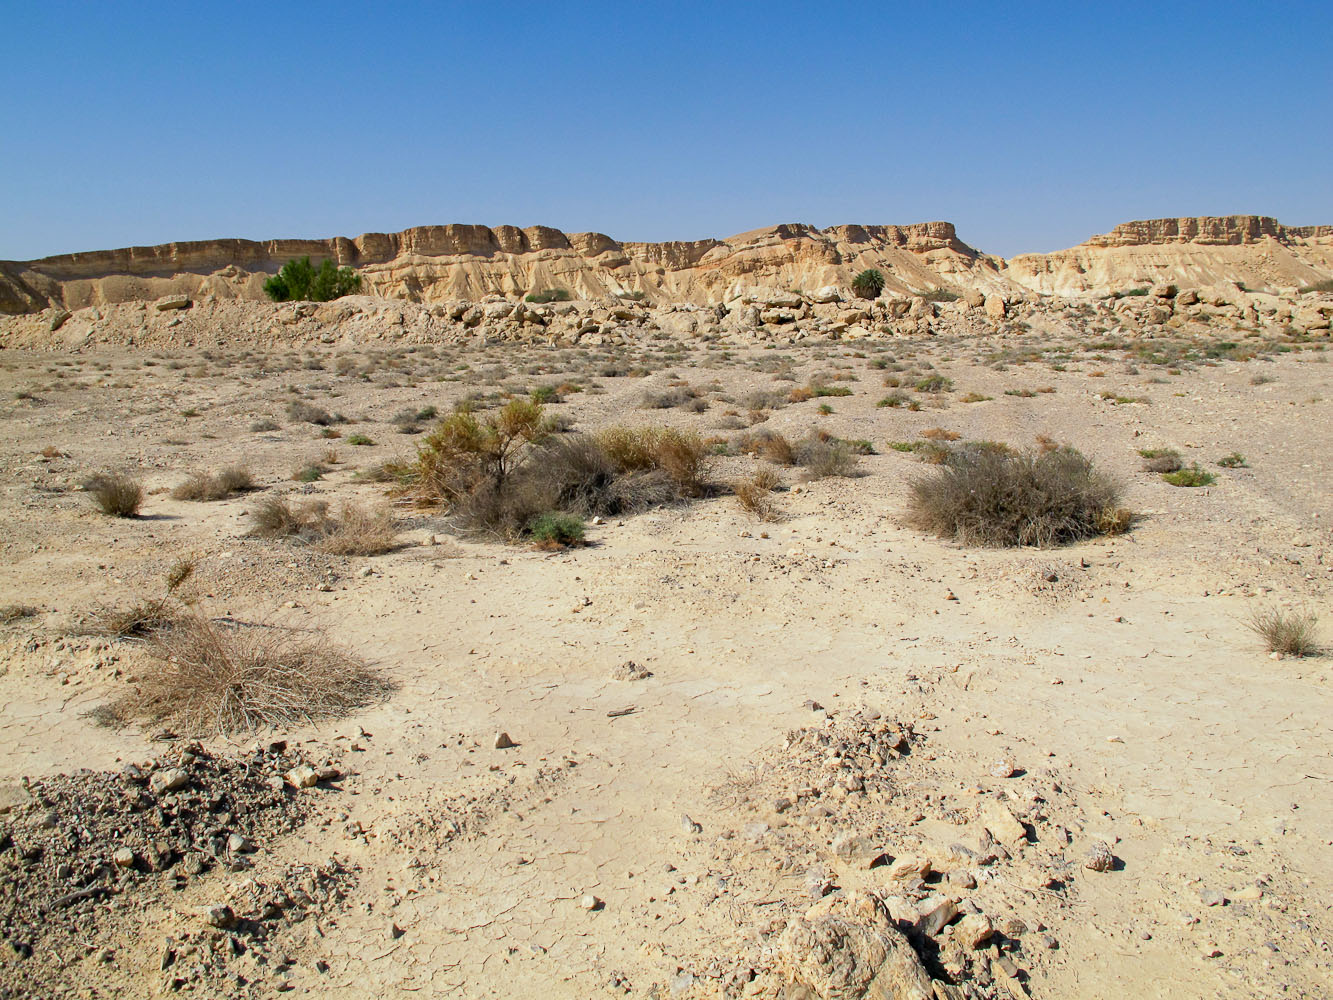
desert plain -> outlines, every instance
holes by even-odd
[[[786,227],[671,253],[523,231],[484,246],[393,245],[370,263],[324,248],[367,274],[365,293],[322,304],[262,302],[257,282],[300,245],[259,261],[220,247],[13,266],[0,333],[0,583],[6,619],[0,627],[0,996],[198,995],[902,998],[1323,997],[1333,981],[1333,698],[1328,603],[1333,571],[1333,381],[1329,378],[1330,232],[1236,219],[1151,222],[1040,262],[985,258],[941,230],[825,234]],[[515,399],[538,401],[555,437],[662,426],[697,436],[708,451],[700,496],[585,520],[583,544],[560,546],[462,531],[447,505],[424,503],[393,474],[462,402],[483,418]],[[147,601],[234,631],[317,639],[358,658],[384,685],[346,713],[221,734],[115,717],[106,707],[151,695],[152,643],[105,623]],[[1125,530],[1046,548],[968,546],[912,526],[913,485],[977,441],[1025,451],[1072,446],[1119,483]],[[269,499],[375,511],[392,526],[387,552],[362,556],[254,533],[256,506]],[[1273,653],[1249,624],[1261,610],[1318,617],[1311,656]],[[85,486],[106,470],[134,478],[145,492],[135,517],[106,516]],[[245,469],[250,486],[211,502],[174,497],[189,474]],[[1172,452],[1207,485],[1172,486],[1142,452]],[[774,481],[758,512],[739,503],[735,488],[766,467]],[[861,266],[888,269],[889,287],[869,301],[848,290]],[[803,465],[801,444],[834,446],[838,462]]]

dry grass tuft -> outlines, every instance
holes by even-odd
[[[113,702],[106,714],[122,722],[139,721],[152,726],[166,724],[181,735],[202,736],[247,732],[269,727],[282,728],[342,715],[387,695],[391,686],[358,658],[317,637],[300,636],[287,629],[261,625],[224,625],[202,617],[184,619],[177,628],[155,635],[147,648],[156,662],[140,678],[135,691]]]
[[[794,446],[795,462],[804,469],[804,479],[815,480],[830,477],[853,477],[859,474],[859,460],[857,452],[851,444],[829,434],[818,432],[806,436]]]
[[[137,517],[143,498],[143,489],[139,482],[126,474],[113,472],[103,472],[90,477],[83,484],[84,490],[91,493],[99,508],[107,515],[125,518]]]
[[[1120,487],[1114,480],[1093,469],[1091,462],[1073,448],[1020,452],[995,448],[971,448],[954,451],[935,474],[912,481],[907,522],[912,526],[968,546],[1055,546],[1102,534],[1124,531],[1132,517],[1119,506]]]
[[[739,480],[733,484],[733,490],[742,509],[764,521],[777,521],[781,515],[773,493],[781,484],[781,479],[777,471],[769,467],[761,467],[750,478]]]
[[[36,607],[18,604],[7,604],[0,607],[0,624],[10,624],[28,618],[34,617],[40,613]]]
[[[216,474],[194,472],[182,483],[172,490],[171,495],[173,499],[184,501],[217,501],[255,488],[252,476],[248,470],[238,466],[233,466],[224,469]]]
[[[122,638],[143,639],[172,629],[179,622],[180,610],[174,601],[166,597],[145,599],[127,607],[103,606],[95,608],[85,614],[78,631],[85,634]]]
[[[254,525],[251,534],[257,537],[289,539],[330,555],[367,556],[383,554],[399,547],[394,519],[387,507],[370,510],[353,503],[343,504],[336,517],[330,515],[328,505],[321,501],[306,501],[290,504],[282,498],[270,497],[260,502],[250,515]]]
[[[1312,655],[1319,651],[1316,639],[1317,615],[1307,612],[1286,612],[1274,605],[1255,610],[1246,623],[1248,628],[1263,639],[1269,651],[1298,657]]]
[[[775,431],[762,429],[756,432],[740,435],[736,442],[737,449],[742,453],[755,455],[776,465],[785,466],[794,465],[796,460],[793,446],[786,437]]]

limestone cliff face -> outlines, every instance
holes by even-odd
[[[1003,273],[1014,283],[1040,293],[1079,296],[1110,292],[1166,280],[1192,288],[1239,283],[1249,287],[1274,289],[1299,287],[1328,279],[1333,271],[1333,226],[1286,227],[1271,217],[1243,216],[1160,219],[1126,223],[1069,250],[1046,254],[1024,254],[1008,260]]]
[[[734,299],[749,287],[816,289],[831,285],[847,288],[856,272],[872,266],[884,272],[889,295],[907,295],[942,287],[1019,298],[1025,291],[1075,295],[1098,294],[1156,280],[1172,280],[1196,286],[1228,280],[1271,286],[1299,285],[1326,279],[1333,270],[1333,227],[1288,227],[1261,215],[1215,218],[1166,219],[1127,223],[1070,250],[1002,259],[985,255],[960,241],[951,223],[933,222],[902,226],[841,225],[823,229],[801,224],[782,224],[721,239],[663,243],[621,242],[599,233],[566,233],[547,227],[445,225],[322,240],[214,240],[61,255],[27,262],[0,262],[0,313],[29,313],[55,305],[67,309],[155,299],[168,295],[260,300],[264,280],[290,258],[305,256],[358,268],[370,295],[429,303],[565,288],[581,299],[640,294],[650,301],[704,304]]]
[[[361,270],[367,291],[383,297],[432,302],[563,287],[584,298],[639,292],[653,298],[699,303],[721,300],[736,284],[793,287],[847,286],[856,271],[871,266],[885,270],[891,291],[928,290],[975,271],[973,284],[991,288],[1007,287],[994,262],[960,241],[950,223],[934,222],[904,226],[841,226],[823,230],[800,224],[779,225],[720,240],[656,243],[620,242],[600,233],[566,233],[547,227],[451,225],[419,227],[392,234],[365,234],[354,239],[249,241],[234,239],[179,243],[62,255],[26,262],[0,262],[0,311],[16,313],[57,305],[70,309],[179,294],[261,299],[263,280],[293,256],[326,259]]]

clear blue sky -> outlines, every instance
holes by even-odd
[[[324,237],[448,222],[552,226],[639,241],[719,237],[779,222],[888,223],[948,219],[974,247],[1002,254],[1067,247],[1125,220],[1177,215],[1259,213],[1293,224],[1333,223],[1333,3],[1094,4],[650,3],[10,3],[5,13],[0,122],[0,259],[23,259],[63,252],[216,237]]]

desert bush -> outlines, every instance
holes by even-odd
[[[958,293],[942,287],[923,292],[921,297],[927,302],[938,303],[946,303],[956,301],[959,297]]]
[[[286,410],[289,421],[295,423],[305,422],[321,426],[328,426],[342,421],[327,411],[319,407],[301,400],[292,400],[288,405]]]
[[[554,302],[564,302],[571,301],[573,297],[571,292],[564,288],[555,288],[531,293],[525,296],[525,301],[536,304],[544,304]]]
[[[252,422],[249,426],[249,430],[255,433],[276,431],[280,429],[280,425],[276,422],[267,418],[262,418]]]
[[[1192,466],[1162,475],[1162,479],[1172,486],[1194,488],[1207,486],[1216,482],[1216,475],[1203,470],[1196,462]]]
[[[112,516],[128,518],[137,516],[143,499],[143,491],[141,483],[126,474],[108,471],[89,477],[83,484],[83,489],[91,494],[96,504],[103,513]]]
[[[702,410],[707,408],[707,401],[700,399],[698,390],[688,386],[677,386],[658,392],[650,392],[645,394],[641,403],[641,408],[648,409],[664,409],[678,407],[691,407],[703,402]]]
[[[894,391],[877,402],[877,407],[899,408],[909,403],[910,399],[908,396],[900,391]]]
[[[309,256],[288,261],[277,274],[264,281],[264,291],[272,301],[328,301],[359,291],[363,279],[352,267],[339,267],[330,259],[325,259],[317,269],[312,265]]]
[[[1221,467],[1226,468],[1239,468],[1248,467],[1248,463],[1244,455],[1238,452],[1233,452],[1218,459],[1216,464]]]
[[[355,433],[348,436],[346,439],[347,444],[354,446],[373,446],[375,441],[366,435],[359,433]]]
[[[942,375],[933,374],[922,378],[915,383],[914,388],[919,392],[931,394],[951,391],[953,387],[952,380]]]
[[[1314,655],[1318,650],[1316,639],[1317,615],[1306,612],[1286,612],[1274,605],[1255,610],[1246,622],[1247,627],[1265,641],[1268,651],[1286,655],[1301,656]]]
[[[529,401],[514,399],[496,413],[481,421],[469,410],[460,410],[440,422],[419,447],[415,468],[419,491],[426,499],[456,505],[471,496],[484,486],[503,492],[506,481],[521,460],[523,449],[546,436],[541,407]]]
[[[914,527],[963,544],[994,547],[1025,545],[1048,547],[1125,529],[1129,515],[1119,507],[1120,487],[1114,480],[1096,471],[1089,460],[1072,448],[1019,452],[990,448],[961,448],[953,451],[937,472],[911,481],[907,522]]]
[[[756,432],[740,435],[736,441],[737,448],[742,453],[755,455],[776,465],[789,466],[795,464],[795,455],[792,445],[785,436],[778,432],[766,429],[762,429]]]
[[[585,540],[585,527],[583,519],[575,515],[558,512],[550,512],[536,516],[529,524],[528,532],[537,545],[547,548],[562,548],[583,544]]]
[[[875,299],[881,294],[885,286],[885,278],[882,272],[877,269],[865,269],[858,273],[852,280],[851,289],[857,297],[867,299]]]
[[[345,714],[385,696],[391,686],[360,659],[323,639],[264,624],[225,624],[194,616],[182,620],[176,628],[155,635],[146,647],[155,662],[140,675],[134,690],[111,704],[105,715],[124,724],[137,721],[150,726],[168,725],[174,732],[191,736],[224,735],[271,727],[284,728]]]
[[[769,467],[762,467],[750,477],[736,481],[733,485],[733,491],[742,509],[764,521],[775,521],[781,515],[772,493],[782,483],[777,471]]]
[[[253,478],[249,471],[240,466],[230,466],[215,474],[195,472],[190,474],[186,480],[172,490],[171,495],[173,499],[185,501],[217,501],[254,488]]]
[[[920,432],[920,437],[929,441],[957,441],[962,437],[959,433],[940,427],[926,428]]]
[[[171,628],[178,623],[181,611],[176,602],[169,597],[140,600],[128,606],[98,606],[83,614],[82,620],[75,630],[82,634],[122,638],[143,639]]]
[[[805,479],[814,480],[830,477],[850,477],[856,475],[859,469],[859,459],[848,443],[828,434],[814,433],[797,442],[793,449],[796,464],[803,468]]]
[[[336,518],[324,520],[322,536],[313,541],[312,547],[324,554],[346,556],[370,556],[383,554],[399,548],[397,529],[391,513],[386,508],[369,509],[352,503],[342,505]]]
[[[0,606],[0,624],[10,624],[28,618],[36,616],[40,612],[36,607],[13,603]]]
[[[1333,292],[1333,279],[1325,279],[1303,286],[1300,290],[1301,293],[1328,293]]]
[[[328,520],[328,504],[322,501],[303,501],[292,505],[280,497],[265,497],[249,512],[253,525],[251,535],[263,538],[300,538],[311,540],[325,534]]]
[[[1182,460],[1180,454],[1173,449],[1142,449],[1138,452],[1144,460],[1143,467],[1145,471],[1156,473],[1169,473],[1178,471],[1182,466]]]

